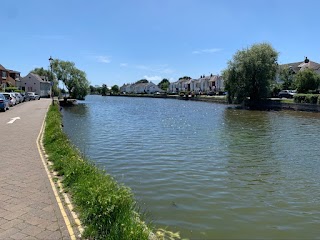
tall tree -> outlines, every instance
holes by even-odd
[[[31,72],[36,74],[40,76],[45,76],[49,78],[51,74],[52,73],[48,70],[46,70],[42,67],[40,68],[36,68],[31,71]]]
[[[112,93],[114,94],[118,94],[120,90],[118,85],[113,85],[111,88]]]
[[[86,73],[76,68],[73,68],[72,70],[70,82],[69,80],[68,84],[68,88],[71,98],[79,99],[81,100],[85,99],[85,96],[88,95],[89,91],[89,83],[86,77]]]
[[[89,89],[90,87],[90,94],[95,94],[96,92],[96,87],[95,87],[91,85],[90,85]]]
[[[315,73],[312,69],[308,69],[308,67],[306,70],[300,71],[296,74],[295,80],[295,84],[297,87],[297,91],[300,93],[307,93],[308,91],[317,90],[319,86],[320,82],[320,78],[319,74]]]
[[[294,73],[293,69],[287,66],[282,66],[284,67],[280,67],[279,76],[280,80],[283,82],[282,85],[282,89],[291,89],[295,88],[294,83],[294,77],[295,73]]]
[[[228,92],[228,98],[229,102],[235,102],[240,103],[244,102],[246,98],[250,98],[250,101],[255,102],[267,97],[271,82],[274,81],[277,69],[277,61],[278,53],[274,50],[272,46],[266,43],[252,45],[251,48],[249,48],[236,52],[232,60],[228,62],[228,67],[223,72],[223,77],[225,81],[225,88]]]
[[[102,96],[106,96],[107,94],[108,89],[106,84],[104,84],[102,85],[101,94]]]
[[[169,87],[170,83],[168,79],[165,78],[158,84],[159,88],[160,88],[165,91],[167,91]]]
[[[66,87],[68,91],[70,96],[73,98],[80,99],[84,99],[84,97],[88,94],[89,90],[89,82],[86,77],[86,73],[76,68],[74,63],[69,61],[65,61],[57,59],[52,60],[52,65],[53,73],[56,75],[57,79],[62,81]]]

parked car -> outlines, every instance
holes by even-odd
[[[19,97],[13,92],[10,92],[11,97],[14,97],[16,101],[16,104],[19,104],[21,101]]]
[[[19,93],[18,92],[14,92],[14,95],[15,93],[17,100],[18,98],[19,103],[22,103],[24,101],[24,97]]]
[[[11,93],[1,92],[0,94],[3,94],[9,102],[9,106],[12,107],[14,106],[16,101],[14,97],[13,99],[10,94]]]
[[[28,94],[24,93],[20,93],[23,97],[25,102],[28,101],[30,101],[30,98]]]
[[[285,98],[294,98],[292,97],[296,94],[295,90],[283,90],[279,92],[278,97],[280,98],[284,97]]]
[[[7,110],[9,110],[9,100],[2,94],[0,94],[0,109],[5,112]]]
[[[11,92],[9,93],[12,99],[11,100],[13,101],[14,105],[17,105],[19,103],[15,94]]]
[[[27,92],[28,97],[29,95],[30,100],[40,100],[40,96],[36,94],[34,93],[36,92]]]

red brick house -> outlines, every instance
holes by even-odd
[[[16,87],[20,88],[20,72],[12,70],[7,69],[0,64],[0,87],[3,91],[6,87]]]

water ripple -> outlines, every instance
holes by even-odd
[[[140,205],[148,210],[157,227],[168,226],[171,230],[180,231],[182,236],[194,239],[249,238],[284,238],[288,239],[319,238],[320,166],[319,162],[320,148],[318,133],[320,122],[319,114],[294,112],[253,112],[229,109],[222,105],[197,102],[161,99],[130,98],[89,96],[86,101],[76,107],[63,110],[65,130],[75,144],[88,156],[102,166],[119,181],[124,183],[132,188]]]

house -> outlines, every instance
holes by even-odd
[[[131,93],[132,92],[131,85],[132,84],[122,84],[124,85],[120,87],[120,92],[123,93]]]
[[[21,79],[21,90],[22,90],[26,92],[34,92],[41,97],[50,97],[51,95],[51,83],[48,79],[47,77],[41,76],[38,75],[33,73],[29,73],[28,75],[22,78]]]
[[[146,89],[146,87],[147,83],[136,83],[138,84],[133,84],[133,93],[139,93],[137,94],[142,93],[147,93],[145,89]]]
[[[134,93],[138,94],[142,93],[146,93],[150,94],[158,92],[163,92],[163,90],[161,89],[155,84],[151,82],[147,82],[149,83],[142,83],[128,84],[124,84],[124,85],[120,87],[120,92],[125,93],[123,92],[130,93]]]
[[[170,83],[169,87],[169,91],[172,93],[178,93],[182,91],[190,91],[195,93],[196,94],[212,92],[224,91],[224,82],[222,77],[218,75],[212,75],[208,76],[201,76],[201,77],[197,79],[185,78],[181,78],[176,82]]]
[[[187,91],[189,87],[190,89],[190,85],[192,81],[192,79],[190,78],[181,78],[177,81],[172,83],[170,83],[169,88],[169,92],[172,93],[179,93],[181,91]]]
[[[313,70],[318,74],[320,74],[320,64],[309,60],[306,56],[305,59],[305,60],[301,62],[296,62],[284,64],[279,65],[279,69],[277,74],[276,76],[276,80],[279,84],[281,82],[280,75],[280,69],[283,68],[289,68],[292,74],[297,74],[298,72],[308,68]]]
[[[4,89],[7,87],[15,87],[19,88],[20,86],[20,72],[12,70],[7,69],[0,64],[0,73],[1,77],[0,82],[0,86],[3,90]]]
[[[211,88],[211,91],[218,92],[224,92],[225,84],[224,86],[224,81],[222,77],[222,76],[217,75],[213,75],[213,77],[212,75],[209,81],[209,88]]]
[[[158,92],[164,92],[161,88],[157,87],[159,86],[151,82],[149,82],[146,86],[145,88],[146,92],[152,94]]]
[[[7,69],[5,69],[0,63],[0,72],[1,80],[0,78],[1,87],[3,90],[6,86],[6,82],[8,73]]]
[[[21,81],[20,72],[12,70],[8,70],[9,74],[9,81],[13,86],[19,88],[20,90]]]

